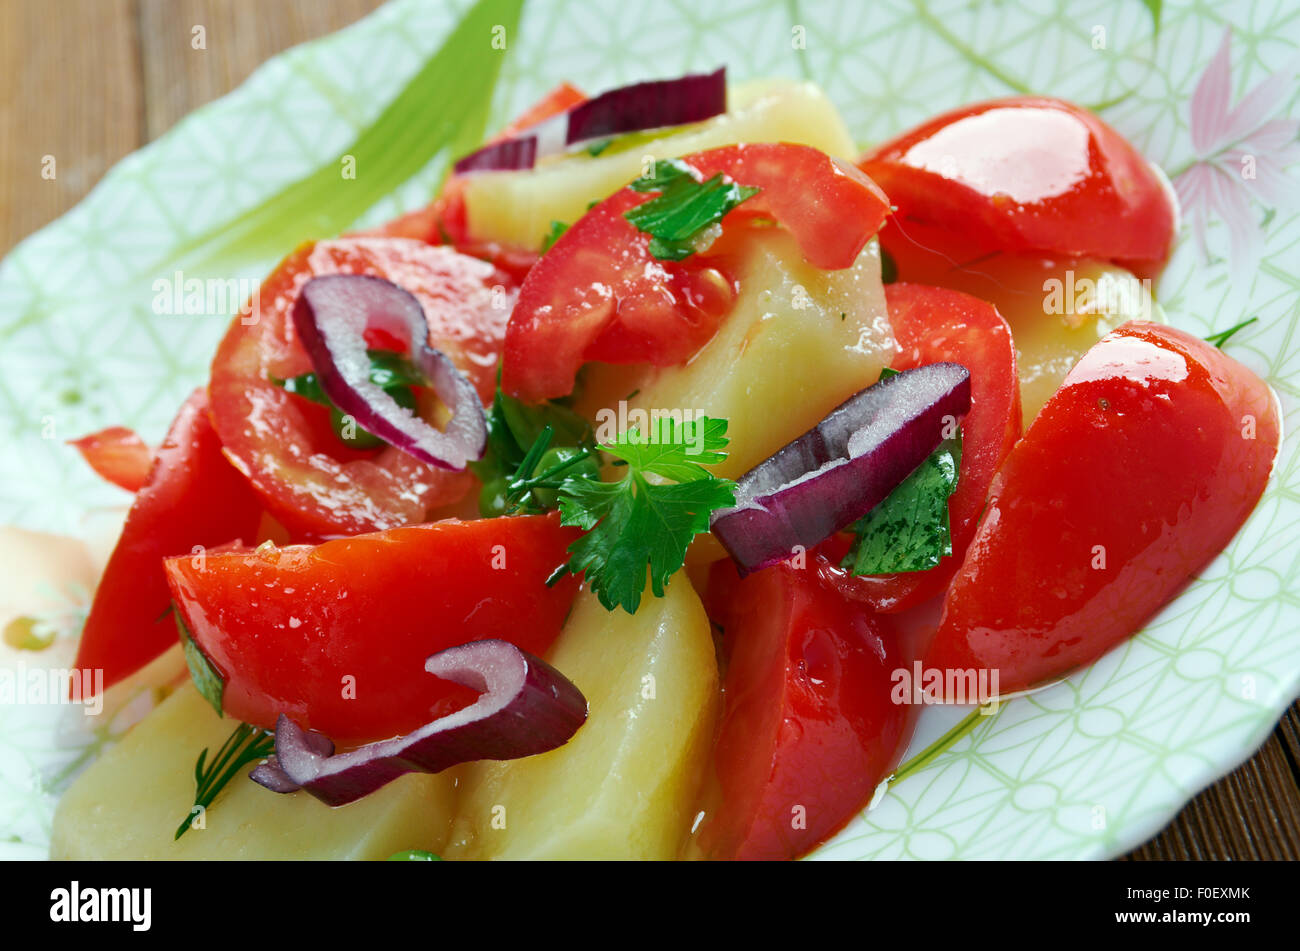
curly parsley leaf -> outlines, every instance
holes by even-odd
[[[644,439],[636,428],[618,439],[614,447],[601,446],[607,451],[625,460],[630,466],[680,483],[710,476],[703,466],[721,463],[726,457],[728,420],[705,417],[684,423],[679,427],[671,417],[661,417],[651,424],[651,436]]]
[[[707,532],[712,511],[735,504],[735,482],[710,475],[703,467],[725,459],[727,421],[705,418],[679,426],[671,419],[660,420],[652,438],[642,437],[636,429],[621,436],[612,444],[602,444],[600,449],[625,461],[628,470],[620,482],[600,482],[587,479],[571,479],[559,486],[558,501],[562,524],[583,528],[586,533],[570,546],[569,571],[585,573],[586,583],[608,611],[620,606],[631,615],[638,609],[648,580],[653,596],[662,597],[669,578],[683,566],[687,548],[696,535]],[[650,475],[677,480],[669,485],[649,480]]]
[[[659,191],[659,195],[624,213],[624,217],[639,230],[651,236],[649,252],[659,260],[680,260],[697,252],[696,243],[710,227],[717,224],[725,215],[758,192],[758,188],[742,186],[719,173],[702,183],[696,179],[691,168],[681,160],[657,161],[650,173],[632,182],[631,187],[638,192]]]
[[[928,570],[937,566],[942,557],[952,554],[948,501],[956,487],[960,468],[961,436],[959,431],[952,439],[946,440],[878,505],[849,528],[857,537],[840,565],[855,575],[874,575]]]

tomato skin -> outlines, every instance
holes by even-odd
[[[1133,633],[1229,542],[1255,506],[1267,482],[1279,440],[1279,421],[1272,391],[1251,372],[1203,340],[1163,325],[1131,320],[1104,338],[1080,360],[1019,442],[994,480],[988,511],[946,598],[942,619],[927,656],[927,667],[999,669],[1000,690],[1010,692],[1050,681],[1096,659]],[[1255,438],[1243,438],[1248,416],[1254,418]]]
[[[1062,100],[1040,97],[1014,97],[968,105],[936,117],[865,154],[858,166],[880,184],[898,210],[880,238],[889,254],[905,258],[911,245],[942,251],[958,262],[1000,250],[1042,252],[1061,257],[1092,257],[1121,264],[1141,276],[1154,276],[1167,261],[1175,235],[1176,211],[1168,190],[1149,164],[1122,136],[1092,113]]]
[[[228,716],[271,729],[281,712],[341,743],[361,743],[406,733],[445,711],[448,703],[474,694],[424,672],[424,661],[439,650],[476,640],[499,637],[541,656],[558,634],[577,590],[577,579],[567,578],[548,589],[544,581],[566,558],[565,547],[578,535],[551,515],[461,521],[449,520],[340,539],[318,545],[209,553],[201,566],[184,556],[167,560],[166,571],[173,595],[196,643],[225,679],[223,706]]]
[[[78,647],[76,667],[89,670],[103,669],[105,688],[121,680],[177,643],[177,629],[168,612],[171,599],[162,565],[163,557],[190,553],[194,546],[217,546],[235,539],[255,540],[262,509],[248,482],[226,461],[208,415],[207,392],[199,389],[185,402],[160,447],[145,483],[139,490],[98,587]]]
[[[740,579],[730,561],[718,562],[711,571],[708,596],[709,614],[724,629],[724,704],[714,755],[717,806],[707,811],[698,842],[706,856],[717,859],[765,860],[794,858],[813,849],[865,807],[911,733],[912,707],[891,700],[892,672],[903,663],[895,640],[883,621],[843,598],[819,577],[819,559],[812,555],[807,569],[783,563]],[[796,807],[803,807],[807,828],[795,828]]]
[[[896,371],[949,360],[966,366],[971,371],[971,409],[962,422],[962,457],[957,487],[948,503],[953,554],[928,571],[871,576],[853,576],[837,569],[837,578],[845,595],[869,605],[873,610],[894,613],[907,610],[942,593],[962,563],[963,556],[974,534],[995,473],[1021,434],[1020,394],[1015,348],[1009,326],[992,305],[956,291],[914,284],[896,283],[885,286],[886,301],[899,352],[891,364]],[[818,549],[836,565],[848,551],[851,537],[839,536]]]
[[[153,450],[132,430],[118,425],[72,440],[68,443],[78,450],[87,463],[100,477],[130,492],[137,492],[145,485],[153,462]]]
[[[230,458],[250,479],[271,514],[297,538],[312,539],[379,530],[423,521],[431,510],[460,500],[475,485],[471,474],[438,469],[390,446],[367,454],[351,451],[321,429],[321,408],[289,394],[270,378],[286,379],[312,370],[310,361],[295,333],[291,313],[299,291],[309,278],[334,272],[382,275],[418,297],[429,321],[431,343],[449,356],[487,399],[494,390],[496,361],[510,300],[492,289],[498,273],[488,264],[446,249],[403,238],[357,237],[304,245],[290,255],[262,285],[255,321],[234,320],[213,361],[210,388],[214,423]]]
[[[522,400],[533,402],[569,395],[581,364],[592,361],[669,366],[684,363],[711,338],[731,307],[731,281],[717,254],[700,252],[678,262],[660,261],[649,254],[649,238],[624,218],[623,213],[655,197],[626,187],[602,202],[573,224],[529,273],[507,327],[503,359],[502,389]],[[810,147],[787,144],[731,145],[682,158],[705,179],[719,173],[761,190],[725,217],[723,245],[735,245],[726,235],[760,219],[772,219],[791,232],[808,261],[823,270],[849,268],[888,213],[888,198],[861,172]],[[711,284],[722,285],[721,299],[712,305],[698,306],[701,290]]]

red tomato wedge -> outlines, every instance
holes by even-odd
[[[1076,365],[1013,450],[994,481],[987,513],[947,596],[943,616],[926,660],[927,668],[998,670],[1001,691],[1010,692],[1048,682],[1096,659],[1135,632],[1228,543],[1260,500],[1279,444],[1279,421],[1273,393],[1253,373],[1205,341],[1163,325],[1132,321],[1103,338]]]
[[[891,700],[892,673],[903,661],[884,620],[860,609],[819,580],[815,555],[805,570],[779,564],[739,580],[731,562],[718,562],[711,571],[708,600],[711,616],[724,630],[724,705],[713,758],[716,786],[698,837],[700,847],[709,858],[762,860],[794,858],[807,852],[838,830],[867,804],[910,734],[912,707]]]
[[[552,515],[460,521],[449,520],[331,541],[319,545],[208,553],[201,562],[182,556],[165,563],[171,590],[195,642],[224,680],[223,710],[229,716],[270,729],[281,712],[341,743],[355,744],[403,734],[473,697],[473,692],[425,674],[424,661],[435,652],[475,640],[499,638],[542,656],[559,632],[577,589],[578,580],[569,577],[548,588],[546,578],[567,559],[566,546],[578,536]]]
[[[983,510],[992,478],[1021,434],[1020,394],[1015,349],[1009,326],[993,306],[960,292],[913,284],[890,284],[885,289],[890,321],[900,351],[891,364],[897,371],[949,360],[967,367],[971,374],[971,409],[962,422],[962,454],[957,487],[948,504],[953,553],[929,571],[855,577],[841,571],[844,593],[878,611],[901,612],[942,593],[960,566]],[[838,566],[852,538],[842,534],[824,544],[823,553]]]
[[[78,647],[76,667],[87,670],[102,669],[105,688],[120,681],[177,643],[177,630],[168,610],[171,599],[162,565],[163,557],[190,553],[195,546],[213,547],[236,539],[255,540],[262,509],[248,482],[226,461],[209,419],[207,394],[199,389],[185,402],[160,447],[144,485],[139,490],[98,587]]]
[[[507,393],[531,402],[570,394],[577,372],[585,362],[640,363],[668,366],[685,362],[711,338],[729,308],[732,295],[729,277],[707,251],[677,262],[657,260],[649,251],[649,238],[624,218],[624,212],[656,196],[626,187],[596,206],[569,229],[530,271],[506,330],[502,384]],[[825,270],[851,267],[868,240],[878,231],[889,209],[888,199],[872,181],[857,170],[807,146],[784,144],[732,145],[683,158],[704,180],[718,173],[761,190],[726,216],[724,230],[773,219],[792,233],[807,261]]]
[[[130,492],[137,492],[146,482],[154,457],[153,451],[133,430],[120,426],[113,426],[68,442],[76,448],[94,471],[104,479]]]
[[[1123,137],[1094,114],[1065,101],[1039,97],[1015,97],[969,105],[941,115],[868,152],[858,165],[886,191],[898,210],[882,233],[882,246],[897,258],[907,257],[909,245],[939,251],[958,263],[996,251],[1042,252],[1065,257],[1089,257],[1116,262],[1142,276],[1154,276],[1167,261],[1175,235],[1176,213],[1173,196],[1158,173]]]
[[[250,479],[271,514],[297,538],[318,538],[380,530],[423,521],[430,511],[461,499],[474,483],[471,475],[435,468],[393,447],[361,453],[348,449],[329,432],[324,408],[288,393],[271,378],[286,379],[313,369],[293,327],[292,308],[302,285],[313,276],[338,273],[375,275],[386,278],[418,297],[430,325],[430,343],[444,352],[468,375],[486,400],[494,391],[497,356],[511,297],[493,266],[447,249],[403,238],[356,237],[304,245],[287,258],[261,287],[254,321],[237,316],[214,357],[210,387],[213,420],[228,456]]]

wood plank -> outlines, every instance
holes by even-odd
[[[1131,860],[1300,860],[1300,775],[1295,766],[1300,760],[1300,702],[1291,707],[1259,752],[1247,762],[1196,797],[1165,830],[1125,857]]]
[[[380,6],[383,0],[299,0],[269,3],[264,0],[139,0],[139,24],[142,50],[147,139],[152,140],[196,108],[234,88],[267,59],[290,46],[336,31]],[[195,49],[192,44],[196,26],[203,26],[206,49]]]
[[[0,140],[0,254],[77,203],[112,165],[143,143],[143,118],[134,0],[6,0],[0,4]],[[53,178],[42,177],[47,155],[53,158]]]

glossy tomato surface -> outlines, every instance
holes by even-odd
[[[471,475],[436,468],[392,447],[359,453],[344,446],[329,430],[325,409],[285,391],[277,382],[313,369],[293,327],[292,309],[302,285],[314,276],[339,273],[376,275],[387,279],[417,296],[429,324],[431,344],[446,353],[488,399],[494,389],[496,361],[512,295],[492,265],[452,251],[405,238],[356,237],[305,245],[289,256],[263,284],[252,317],[236,316],[213,361],[210,389],[214,422],[228,456],[249,477],[268,510],[298,538],[321,538],[389,528],[423,521],[431,510],[461,499],[474,484]],[[392,350],[391,341],[373,341],[372,345]]]
[[[898,210],[882,233],[882,245],[894,256],[905,259],[911,246],[939,251],[958,264],[995,251],[1033,251],[1060,257],[1089,257],[1116,262],[1143,276],[1154,276],[1168,258],[1175,234],[1176,214],[1172,193],[1158,172],[1117,132],[1092,113],[1062,100],[1040,97],[1016,97],[973,104],[942,114],[866,153],[859,166],[881,186]]]
[[[960,292],[913,284],[890,284],[885,289],[890,321],[899,350],[891,366],[898,371],[939,362],[954,362],[965,366],[971,373],[971,408],[961,424],[962,450],[957,487],[949,501],[950,533],[953,553],[929,571],[855,577],[841,573],[844,593],[876,610],[894,612],[906,610],[942,593],[960,566],[982,512],[993,476],[1021,434],[1021,417],[1015,346],[1007,323],[991,305]],[[850,536],[841,535],[825,544],[822,550],[835,565],[848,550]]]
[[[804,854],[838,830],[867,804],[908,737],[914,709],[891,698],[892,672],[904,662],[887,622],[845,599],[819,577],[819,560],[813,555],[804,569],[781,564],[739,579],[731,562],[720,562],[712,568],[708,597],[710,616],[723,630],[724,704],[713,760],[716,787],[697,838],[701,849],[709,858],[753,860],[788,859]]]
[[[790,231],[808,262],[824,269],[849,268],[889,211],[887,201],[877,186],[856,169],[807,146],[783,144],[732,145],[683,158],[703,181],[718,173],[761,190],[727,215],[722,226],[725,241],[681,261],[661,261],[649,253],[649,237],[628,222],[623,213],[657,196],[624,188],[592,209],[567,231],[528,274],[506,331],[502,384],[506,392],[529,402],[570,394],[579,368],[588,361],[669,366],[685,362],[711,338],[729,310],[736,291],[724,248],[734,247],[739,229],[776,223]]]
[[[153,450],[132,430],[118,425],[69,441],[97,474],[106,480],[130,492],[136,492],[146,483],[153,461]]]
[[[358,743],[404,734],[473,696],[472,692],[424,673],[424,661],[437,651],[479,639],[500,638],[542,656],[560,630],[577,589],[577,580],[569,577],[548,588],[545,580],[567,557],[565,549],[578,532],[561,526],[555,514],[465,521],[450,520],[341,539],[319,545],[208,553],[202,561],[184,555],[165,564],[173,595],[195,641],[225,682],[223,705],[228,716],[271,729],[281,712],[340,743]]]
[[[1131,321],[1105,337],[1077,364],[1013,450],[993,483],[988,510],[947,597],[943,616],[927,658],[927,666],[944,669],[996,668],[1003,693],[1029,687],[1057,678],[1096,659],[1134,632],[1230,541],[1261,497],[1278,447],[1279,422],[1273,394],[1253,373],[1205,341],[1163,325]]]
[[[99,583],[78,647],[76,667],[89,670],[103,669],[105,687],[123,679],[177,643],[178,633],[169,612],[171,598],[163,568],[163,557],[191,553],[195,546],[214,547],[237,539],[254,542],[263,510],[247,481],[226,460],[209,419],[207,393],[199,389],[185,402],[155,455],[149,474],[135,497],[119,539]]]

